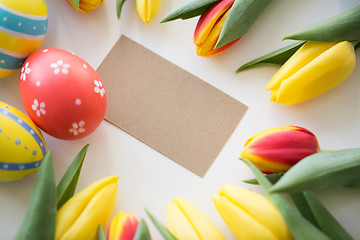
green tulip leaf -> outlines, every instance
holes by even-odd
[[[312,212],[314,217],[316,220],[320,229],[332,239],[343,240],[353,240],[353,239],[349,234],[339,223],[325,207],[316,197],[314,194],[308,191],[306,191],[302,193],[308,204],[308,205]]]
[[[13,240],[40,240],[38,239],[50,240],[54,239],[56,219],[56,185],[54,168],[52,160],[52,151],[50,150],[46,154],[38,171],[33,190],[27,210],[27,211],[20,227]]]
[[[241,37],[247,32],[262,13],[271,2],[271,0],[236,0],[232,6],[229,11],[228,15],[226,19],[217,42],[214,49],[219,48]]]
[[[289,194],[293,202],[303,217],[304,217],[315,226],[319,229],[319,225],[309,204],[306,198],[305,197],[304,192],[294,192],[296,193],[291,193]]]
[[[279,49],[269,53],[265,55],[255,59],[243,65],[235,71],[238,72],[236,73],[243,71],[261,64],[270,64],[283,65],[300,47],[306,42],[304,41],[300,41],[302,42],[297,42]]]
[[[165,240],[177,240],[177,238],[163,225],[146,209],[145,210],[146,212],[155,226],[159,231]]]
[[[160,22],[161,23],[172,21],[178,19],[183,19],[183,20],[195,17],[201,15],[205,10],[210,5],[215,2],[220,1],[221,0],[200,0],[202,1],[196,0],[191,0],[177,8],[172,11],[163,18]]]
[[[78,154],[69,167],[60,181],[57,187],[57,208],[59,209],[66,201],[72,197],[75,191],[78,180],[83,163],[89,144],[87,144]]]
[[[97,232],[98,240],[106,240],[106,237],[102,227],[101,224],[98,226]]]
[[[135,235],[133,239],[134,240],[151,240],[151,238],[149,230],[147,225],[144,219],[140,219],[139,223],[137,227]]]
[[[359,182],[360,178],[359,171],[360,173],[360,148],[351,149],[327,152],[321,152],[313,154],[301,160],[286,172],[278,182],[271,188],[270,192],[291,192],[309,190],[318,188],[322,188],[340,186],[345,186],[354,182]]]
[[[117,0],[116,8],[117,12],[117,18],[120,19],[121,15],[122,8],[124,3],[126,0]]]
[[[281,177],[284,173],[271,173],[273,174],[268,174],[264,176],[273,184],[277,182]],[[259,184],[256,178],[253,179],[243,180],[244,183],[252,184],[256,185],[260,185]]]
[[[275,193],[270,193],[269,190],[272,186],[271,182],[267,179],[259,169],[249,160],[243,158],[239,158],[247,165],[248,165],[255,175],[258,181],[262,187],[264,191],[282,215],[286,223],[294,238],[294,239],[301,240],[315,239],[320,240],[330,240],[330,238],[323,233],[312,224],[308,220],[301,216],[297,210],[288,202],[285,199],[281,194]]]
[[[80,9],[79,8],[79,4],[80,0],[72,0],[72,2],[76,10]]]
[[[360,6],[357,6],[349,11],[322,21],[304,28],[298,31],[289,34],[284,37],[284,39],[302,40],[313,41],[337,42],[346,40],[351,41],[360,40]]]
[[[355,51],[356,50],[360,47],[360,42],[358,42],[354,47]]]

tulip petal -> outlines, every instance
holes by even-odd
[[[177,239],[182,240],[190,239],[195,240],[201,240],[200,236],[199,235],[194,228],[191,223],[181,210],[176,206],[173,204],[169,204],[167,205],[166,218],[168,228],[170,231]]]
[[[136,0],[136,7],[138,14],[143,22],[146,24],[148,24],[157,13],[159,9],[161,4],[161,0]]]
[[[214,239],[225,240],[225,239],[214,223],[202,212],[187,200],[180,198],[177,198],[173,199],[173,204],[177,206],[183,213],[196,231],[200,236],[201,239],[211,240]]]
[[[118,177],[113,176],[109,176],[95,182],[87,187],[67,201],[57,212],[57,222],[55,235],[55,239],[61,239],[64,234],[70,229],[83,214],[86,209],[90,209],[90,211],[92,207],[88,204],[95,205],[93,204],[103,203],[101,199],[98,200],[99,196],[102,196],[107,198],[108,203],[104,203],[105,207],[101,206],[100,205],[98,211],[106,212],[104,214],[105,217],[107,211],[114,207],[116,195],[117,184],[116,184]],[[93,228],[95,232],[99,222]],[[112,186],[105,191],[101,191],[109,186]],[[93,198],[97,198],[94,201]],[[111,211],[109,216],[110,218]],[[105,224],[102,225],[105,226]]]
[[[278,210],[275,207],[268,198],[263,195],[253,192],[244,188],[228,185],[223,185],[221,191],[220,189],[219,195],[227,198],[238,207],[244,210],[249,215],[258,222],[269,230],[279,239],[289,239],[290,237],[286,224]]]
[[[319,146],[316,136],[308,130],[300,127],[292,126],[286,126],[284,127],[278,127],[265,130],[254,135],[246,141],[245,146],[241,153],[242,158],[250,159],[263,173],[281,172],[285,171],[302,159],[319,151]]]
[[[111,215],[115,205],[116,199],[117,188],[117,184],[110,184],[99,191],[91,200],[78,218],[71,226],[59,239],[65,240],[66,239],[79,239],[96,240],[97,238],[97,228],[100,223],[104,227],[106,226],[107,222]]]
[[[207,9],[201,16],[198,22],[194,33],[194,37],[193,40],[195,45],[198,45],[204,43],[208,38],[208,37],[213,30],[212,30],[219,20],[220,19],[222,19],[222,24],[217,28],[221,28],[216,31],[217,38],[220,34],[220,32],[227,16],[223,16],[230,8],[234,2],[234,0],[223,0],[219,2],[217,2]]]
[[[219,213],[229,228],[233,233],[239,240],[249,240],[247,239],[256,240],[261,240],[265,239],[270,240],[278,240],[275,235],[260,223],[257,221],[245,211],[236,205],[229,199],[225,197],[221,196],[212,196],[213,201],[216,208]]]
[[[322,53],[287,79],[281,82],[275,102],[283,104],[293,104],[305,101],[321,94],[325,92],[339,84],[347,78],[351,74],[355,67],[356,59],[353,47],[351,43],[345,41],[336,44]],[[318,43],[308,42],[310,44],[318,45]],[[308,44],[304,44],[304,46]]]
[[[278,89],[283,81],[287,79],[293,75],[316,58],[321,54],[327,50],[335,45],[337,43],[325,42],[321,42],[317,43],[313,42],[307,42],[279,69],[271,79],[267,85],[266,90]]]
[[[211,57],[216,55],[226,50],[227,49],[239,40],[239,39],[233,41],[222,47],[215,49],[215,45],[219,36],[219,34],[221,30],[227,15],[227,13],[226,12],[223,16],[216,24],[211,30],[205,41],[205,42],[196,45],[196,49],[197,55],[201,56],[202,57]]]
[[[114,217],[111,223],[108,231],[108,235],[107,239],[110,240],[131,240],[133,239],[138,225],[138,221],[136,217],[131,213],[129,213],[119,212],[117,216]]]

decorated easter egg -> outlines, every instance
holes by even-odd
[[[84,60],[78,56],[65,50],[53,48],[37,50],[26,60],[21,71],[20,80],[20,86],[21,96],[26,110],[31,119],[45,132],[57,138],[64,139],[78,139],[86,136],[93,132],[99,126],[103,119],[106,111],[107,98],[104,87],[100,78],[96,71]]]
[[[47,25],[48,21],[47,10],[44,0],[0,0],[0,78],[8,76],[13,73],[22,66],[23,63],[28,56],[39,48],[44,38],[47,31]]]
[[[23,113],[17,109],[5,103],[0,102],[0,181],[12,181],[20,179],[36,171],[40,165],[42,160],[46,153],[46,148],[44,139],[40,131],[33,121]]]

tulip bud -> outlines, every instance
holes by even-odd
[[[210,219],[205,215],[197,208],[192,204],[184,199],[180,198],[174,198],[172,203],[167,205],[167,211],[166,216],[167,226],[170,232],[179,240],[184,240],[188,239],[195,240],[199,239],[216,240],[223,240],[225,239],[222,234]]]
[[[223,185],[222,188],[219,192],[219,196],[212,196],[213,201],[217,210],[229,228],[238,239],[243,240],[261,240],[265,239],[270,240],[281,240],[292,239],[292,237],[285,222],[280,213],[274,206],[268,198],[262,195],[240,187],[227,185]]]
[[[308,130],[300,127],[292,126],[287,126],[283,127],[276,127],[257,133],[247,140],[240,156],[251,161],[264,173],[269,173],[284,172],[299,161],[307,156],[320,151],[319,145],[316,136]]]
[[[134,238],[139,222],[137,218],[131,213],[118,212],[120,213],[112,219],[108,232],[107,239],[108,240],[131,240]]]
[[[74,5],[72,0],[67,0],[70,5],[76,10],[81,12],[88,13],[92,10],[96,8],[104,3],[104,0],[79,0],[79,8],[76,8]]]
[[[228,13],[235,0],[223,0],[216,2],[206,9],[204,13],[201,16],[197,24],[194,34],[193,41],[196,46],[196,51],[199,56],[206,57],[210,57],[218,54],[224,51],[235,43],[239,38],[219,48],[214,49],[219,37]]]
[[[117,183],[118,177],[113,176],[109,176],[93,183],[71,198],[58,210],[57,214],[55,236],[55,240],[76,239],[97,240],[97,230],[100,223],[104,229],[111,215],[115,205],[117,192]]]
[[[353,45],[346,41],[337,43],[325,42],[307,42],[286,62],[272,78],[269,82],[266,89],[271,91],[271,101],[282,104],[293,104],[302,102],[317,96],[325,92],[339,84],[347,78],[351,74],[355,67],[356,59]]]
[[[161,0],[136,0],[136,7],[138,14],[143,22],[146,24],[148,24],[157,13],[159,9],[161,4]]]

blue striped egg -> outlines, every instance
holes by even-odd
[[[23,63],[28,56],[39,48],[46,34],[48,21],[47,8],[44,0],[0,0],[0,78],[8,76],[13,73],[22,66]]]
[[[44,139],[39,129],[32,120],[19,110],[5,103],[0,102],[0,181],[4,181],[7,182],[17,180],[36,171],[40,165],[46,153],[46,147]]]

